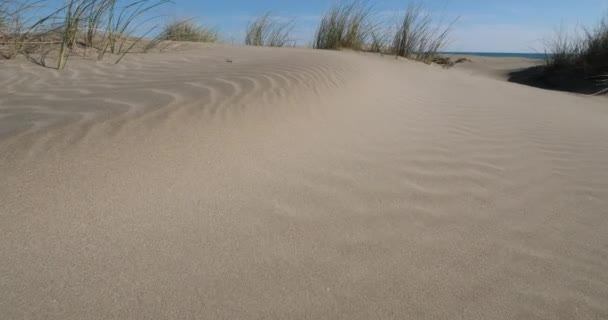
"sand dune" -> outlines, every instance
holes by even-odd
[[[128,57],[119,65],[74,60],[63,73],[21,63],[2,64],[0,80],[0,318],[15,319],[608,319],[608,112],[606,99],[540,90],[510,83],[467,68],[450,69],[365,54],[294,49],[216,47]]]
[[[457,64],[455,68],[464,70],[471,75],[479,75],[491,78],[508,81],[514,71],[524,70],[544,64],[546,62],[538,59],[534,59],[511,57],[506,57],[498,58],[494,57],[472,56],[453,54],[448,56],[455,60],[461,58],[465,58],[468,60],[463,63]]]

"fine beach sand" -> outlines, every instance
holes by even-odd
[[[62,73],[23,62],[0,63],[0,319],[608,319],[608,99],[531,88],[505,81],[498,74],[514,61],[481,59],[449,69],[369,54],[315,50],[194,46],[178,52],[127,56],[120,65],[73,60]]]

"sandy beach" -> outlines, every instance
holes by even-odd
[[[608,99],[532,88],[506,81],[506,71],[534,64],[526,59],[476,58],[450,69],[376,54],[285,48],[264,48],[195,45],[175,52],[128,56],[118,65],[73,59],[66,71],[47,69],[22,61],[0,62],[0,319],[608,319]]]

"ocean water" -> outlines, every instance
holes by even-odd
[[[546,58],[546,55],[543,53],[511,53],[489,52],[442,52],[445,54],[456,54],[469,55],[487,57],[508,57],[519,58],[538,59],[542,60]]]

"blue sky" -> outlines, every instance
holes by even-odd
[[[446,19],[461,16],[454,29],[449,51],[522,52],[542,51],[542,42],[560,25],[573,27],[577,25],[592,25],[608,12],[608,0],[426,0],[426,6]],[[182,18],[193,18],[202,23],[218,29],[226,42],[242,42],[245,26],[252,16],[270,11],[281,17],[295,18],[297,22],[293,37],[299,39],[301,45],[305,45],[311,38],[322,13],[332,4],[333,0],[176,0],[175,4],[165,8],[164,13],[171,17]],[[377,12],[388,19],[407,6],[408,0],[369,0]]]
[[[602,15],[608,12],[608,0],[426,0],[425,5],[446,19],[460,16],[453,33],[449,51],[525,52],[542,51],[542,42],[561,25],[571,26],[582,25],[591,25],[600,19]],[[271,11],[278,16],[296,18],[296,26],[293,37],[298,38],[302,46],[310,41],[321,15],[334,1],[330,0],[224,0],[220,1],[192,0],[176,0],[175,4],[166,8],[169,15],[179,18],[193,18],[200,22],[218,29],[226,42],[242,42],[244,28],[253,15]],[[408,0],[370,0],[376,11],[388,17],[407,7]]]

